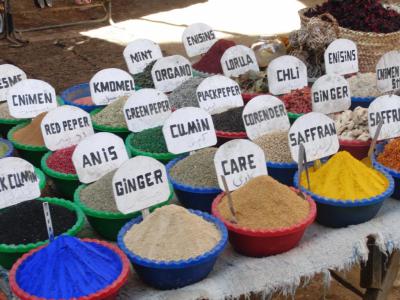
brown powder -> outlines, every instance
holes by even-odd
[[[156,210],[138,225],[135,225],[125,234],[124,241],[127,247],[134,253],[142,257],[154,260],[163,261],[184,260],[196,257],[205,253],[214,248],[221,238],[220,232],[215,225],[205,220],[201,217],[189,212],[187,209],[176,205],[167,205]]]
[[[282,184],[270,177],[265,175],[256,177],[249,181],[246,185],[231,193],[234,207],[239,226],[254,229],[274,229],[288,227],[297,224],[306,219],[309,213],[310,209],[309,203],[300,197],[286,186]],[[228,198],[225,196],[219,204],[218,209],[222,217],[227,220],[231,220],[231,213],[228,204]]]
[[[16,141],[22,144],[36,146],[45,146],[45,145],[41,130],[41,122],[44,117],[47,113],[48,112],[45,112],[40,114],[31,121],[31,123],[24,127],[14,132],[13,137]]]

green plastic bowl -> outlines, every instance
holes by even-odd
[[[74,196],[74,203],[82,209],[86,216],[90,224],[95,231],[104,238],[112,241],[116,241],[120,230],[126,223],[134,218],[138,217],[142,213],[138,212],[131,213],[126,215],[118,212],[109,212],[97,210],[89,207],[82,203],[80,199],[80,192],[88,185],[82,184],[76,190]],[[167,205],[174,195],[173,189],[171,186],[171,192],[169,198],[165,201],[157,205],[151,207],[150,211],[162,206]]]
[[[19,257],[20,258],[24,254],[32,250],[49,242],[46,240],[35,243],[14,245],[15,244],[0,244],[0,265],[9,270]],[[64,233],[71,236],[76,236],[82,228],[84,224],[84,214],[78,206],[71,202],[63,199],[57,198],[43,197],[45,198],[38,198],[37,201],[49,202],[50,204],[59,205],[76,212],[77,220],[73,227]]]
[[[96,132],[109,132],[117,135],[124,139],[129,135],[130,131],[125,127],[115,127],[104,125],[97,124],[92,118],[92,123],[93,127]],[[105,108],[97,108],[90,112],[91,117],[100,112],[100,111]]]
[[[290,124],[292,124],[300,117],[304,115],[305,114],[300,114],[289,112],[287,113],[288,115],[288,119],[289,117]]]
[[[132,139],[134,138],[135,134],[136,133],[132,133],[130,134],[129,134],[125,141],[125,145],[128,151],[128,152],[132,157],[141,155],[142,156],[146,156],[151,157],[165,164],[166,164],[170,161],[183,155],[183,154],[176,155],[168,152],[166,153],[157,153],[145,152],[139,149],[132,146]]]
[[[47,165],[47,161],[52,152],[50,151],[44,155],[41,160],[41,167],[44,173],[52,179],[58,192],[59,192],[61,196],[69,200],[73,200],[75,190],[79,187],[80,183],[77,174],[68,174],[59,172],[52,169]]]
[[[41,169],[35,167],[34,170],[34,171],[37,176],[39,180],[39,187],[41,191],[45,188],[46,184],[46,179],[45,175]]]

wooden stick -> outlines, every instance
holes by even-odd
[[[232,219],[233,223],[237,223],[236,213],[234,209],[233,202],[230,191],[229,190],[225,177],[226,176],[221,175],[221,177],[224,187],[225,192],[228,198],[228,202],[231,214],[232,214]]]
[[[374,152],[376,146],[377,140],[381,131],[383,124],[383,119],[381,119],[375,132],[375,134],[372,141],[368,152],[368,156],[370,160],[371,164],[372,163],[372,159]]]

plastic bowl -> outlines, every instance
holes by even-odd
[[[103,289],[93,294],[83,297],[75,298],[78,300],[92,300],[109,299],[107,300],[115,299],[119,291],[128,279],[130,271],[129,261],[123,252],[117,247],[109,243],[103,241],[92,239],[82,239],[83,241],[91,243],[96,243],[108,248],[115,252],[119,257],[121,261],[122,265],[122,269],[120,274],[116,280],[111,284]],[[45,246],[42,246],[38,248],[31,251],[18,260],[16,264],[12,268],[9,275],[10,285],[12,291],[19,299],[24,300],[34,300],[45,299],[43,298],[39,298],[29,294],[20,288],[17,282],[16,277],[17,271],[19,267],[35,253]]]
[[[132,146],[132,141],[135,135],[135,133],[130,133],[132,134],[129,134],[125,141],[125,145],[128,151],[128,152],[132,157],[141,155],[142,156],[146,156],[151,157],[165,164],[174,159],[182,155],[178,155],[167,152],[165,153],[156,153],[146,152]]]
[[[384,200],[391,196],[394,190],[394,182],[392,177],[385,170],[378,170],[389,180],[389,186],[384,192],[377,196],[365,199],[360,199],[356,201],[347,201],[328,198],[317,195],[305,188],[299,186],[299,175],[297,171],[294,180],[295,186],[300,188],[301,191],[312,197],[317,204],[317,209],[318,213],[316,218],[317,222],[327,227],[338,228],[364,223],[374,218],[383,204]]]
[[[117,212],[109,212],[97,210],[89,207],[84,204],[80,199],[80,191],[88,185],[82,184],[75,190],[74,197],[74,203],[79,207],[80,207],[86,216],[89,222],[92,227],[99,235],[108,240],[115,241],[117,240],[118,233],[123,226],[129,221],[136,217],[140,216],[142,213],[138,212],[128,214],[124,214]],[[150,212],[157,208],[168,204],[172,199],[174,195],[172,188],[171,189],[171,193],[169,197],[166,201],[159,204],[151,207]]]
[[[35,167],[34,170],[34,171],[37,176],[39,180],[39,187],[41,191],[45,188],[46,184],[46,179],[45,175],[42,171],[41,169]]]
[[[170,172],[173,166],[179,161],[186,157],[187,155],[176,159],[169,162],[166,166],[167,171],[169,180],[173,187],[176,195],[180,203],[185,207],[191,209],[198,210],[210,213],[213,200],[220,192],[221,194],[221,189],[217,188],[203,188],[195,187],[176,182],[170,175]]]
[[[216,130],[217,142],[217,147],[218,147],[227,142],[234,139],[247,139],[247,135],[246,132],[227,132]]]
[[[23,255],[31,250],[44,245],[48,243],[48,240],[35,243],[23,244],[16,245],[12,244],[0,244],[0,264],[7,269],[11,268],[15,261]],[[57,198],[44,197],[36,199],[39,201],[48,202],[51,204],[62,206],[66,208],[75,212],[77,217],[76,223],[69,230],[65,232],[65,234],[73,236],[77,235],[82,228],[84,224],[84,215],[82,211],[78,206],[71,202],[63,199]]]
[[[368,108],[370,104],[376,97],[351,97],[351,105],[350,109],[353,110],[357,107],[359,106],[361,107]]]
[[[130,260],[135,270],[141,279],[147,284],[161,290],[174,289],[186,286],[202,280],[211,272],[219,254],[223,251],[227,242],[227,231],[223,223],[214,217],[206,213],[194,210],[189,211],[201,217],[207,221],[215,224],[221,234],[221,239],[215,247],[209,251],[197,257],[186,260],[172,261],[157,261],[144,258],[135,254],[126,247],[123,239],[128,230],[142,221],[142,217],[136,218],[125,225],[118,234],[118,245]]]
[[[346,151],[350,153],[351,155],[359,160],[361,160],[369,155],[368,154],[368,153],[371,142],[371,140],[365,141],[351,140],[347,140],[339,139],[339,143],[340,147],[339,151]]]
[[[75,101],[82,98],[91,96],[90,90],[89,83],[82,83],[77,85],[76,85],[69,88],[65,90],[61,93],[61,97],[66,105],[69,105],[78,107],[88,112],[90,112],[95,109],[97,108],[101,108],[102,107],[94,104],[92,105],[77,104]]]
[[[93,127],[96,132],[109,132],[115,134],[119,136],[125,140],[128,135],[129,135],[130,131],[125,127],[115,127],[97,124],[92,118],[92,123]],[[99,108],[92,110],[90,113],[91,117],[100,112],[103,108]]]
[[[257,257],[263,257],[282,253],[288,251],[296,246],[300,241],[307,227],[312,224],[316,216],[316,205],[310,197],[307,197],[307,200],[310,205],[310,211],[306,219],[300,223],[289,227],[270,230],[257,230],[239,226],[230,222],[230,221],[223,219],[218,210],[218,206],[222,199],[225,193],[220,193],[215,199],[212,205],[212,213],[225,224],[228,229],[229,235],[229,240],[234,249],[238,252],[246,256]]]
[[[0,138],[0,144],[4,144],[6,145],[8,149],[7,150],[4,154],[4,155],[0,157],[0,159],[3,158],[9,157],[13,156],[14,152],[14,147],[12,143],[8,140],[6,139]]]
[[[2,137],[7,137],[8,132],[15,126],[19,124],[25,123],[26,122],[30,120],[28,119],[0,119],[0,133]]]
[[[305,114],[301,114],[289,112],[287,113],[289,120],[290,124],[292,124],[300,117],[304,115]]]
[[[61,196],[69,200],[73,200],[74,193],[80,184],[77,174],[72,174],[62,173],[52,169],[47,165],[47,161],[52,152],[50,151],[43,156],[41,160],[41,167],[44,173],[52,179],[58,192],[59,192]]]
[[[293,186],[294,184],[293,178],[298,169],[298,167],[297,163],[293,162],[289,163],[282,163],[272,162],[268,161],[267,164],[268,175],[275,179],[281,183],[286,185],[289,186]]]

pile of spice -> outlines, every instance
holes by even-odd
[[[47,227],[43,210],[42,201],[36,200],[31,200],[0,210],[0,233],[0,244],[13,244],[17,245],[22,244],[36,243],[40,241],[44,241],[48,239]],[[76,213],[62,206],[49,203],[54,233],[56,235],[63,234],[73,227],[77,220]]]
[[[174,110],[185,107],[199,107],[199,105],[196,92],[197,88],[204,79],[205,78],[199,77],[195,77],[189,79],[183,83],[172,92],[168,97],[172,110]]]
[[[73,164],[72,160],[72,156],[74,151],[76,147],[76,145],[70,147],[58,150],[52,153],[48,158],[46,162],[48,167],[53,170],[61,173],[68,174],[76,174],[76,170]]]
[[[9,113],[8,103],[6,102],[4,102],[0,104],[0,119],[12,120],[16,119]]]
[[[240,77],[233,78],[239,85],[241,89],[242,93],[268,93],[268,81],[266,73],[262,71],[257,72],[252,70],[251,70],[247,72],[239,76]]]
[[[312,192],[320,196],[343,201],[354,201],[377,196],[385,191],[388,187],[389,183],[385,176],[377,170],[370,168],[355,158],[349,153],[345,151],[341,151],[336,154],[318,169],[309,168],[309,174]],[[308,186],[305,172],[302,173],[300,180],[301,186],[306,187]]]
[[[380,0],[343,0],[339,1],[335,0],[329,0],[324,3],[308,11],[304,14],[308,17],[314,17],[326,13],[328,13],[335,17],[341,27],[347,28],[353,30],[365,32],[386,33],[396,32],[400,30],[400,14],[394,10],[384,8]]]
[[[201,58],[197,63],[193,64],[193,69],[200,71],[213,74],[223,74],[223,72],[220,60],[225,51],[229,48],[236,45],[235,42],[223,39],[221,39],[216,42],[213,45]]]
[[[135,86],[137,86],[141,88],[155,88],[151,73],[153,67],[157,60],[154,60],[154,61],[148,64],[143,71],[143,72],[133,75]]]
[[[253,141],[262,148],[265,154],[267,161],[281,163],[288,163],[293,162],[290,151],[288,139],[288,131],[279,131],[268,134],[262,135]]]
[[[376,74],[371,72],[369,73],[359,73],[347,79],[352,97],[377,97],[381,95],[381,93],[377,87],[377,83]]]
[[[92,102],[92,97],[90,96],[86,96],[88,97],[84,97],[73,100],[74,103],[77,104],[82,105],[86,105],[90,106],[91,105],[95,105],[93,101]]]
[[[307,87],[305,87],[301,89],[294,90],[291,92],[280,97],[280,98],[284,103],[287,111],[292,113],[301,114],[308,113],[312,111],[311,92],[311,88]]]
[[[126,234],[123,239],[127,248],[137,255],[149,259],[159,261],[172,261],[185,260],[199,256],[210,251],[217,245],[221,238],[221,234],[215,225],[181,207],[176,205],[167,205],[156,210],[148,217],[140,223],[132,227]]]
[[[111,103],[99,112],[93,115],[92,116],[92,121],[98,125],[113,127],[124,128],[128,129],[127,127],[123,111],[123,108],[128,98],[127,96],[123,96],[118,98],[118,99]]]
[[[81,297],[85,297],[104,289],[112,284],[120,275],[123,268],[121,258],[111,249],[98,243],[82,241],[78,238],[67,236],[60,236],[46,246],[35,253],[21,264],[16,273],[16,282],[22,290],[31,295],[41,299],[76,299]]]
[[[31,121],[28,125],[21,128],[14,132],[12,138],[17,142],[21,144],[35,146],[45,146],[45,143],[42,135],[41,128],[41,124],[42,120],[45,116],[47,113],[45,112],[40,114]]]
[[[355,107],[354,111],[348,110],[333,115],[332,117],[335,121],[336,128],[339,139],[348,140],[368,141],[372,138],[369,133],[368,120],[368,109],[361,107]]]
[[[2,141],[0,138],[0,158],[3,158],[5,155],[9,150],[9,149],[8,145],[3,142]]]
[[[231,193],[234,208],[236,213],[237,223],[240,226],[256,230],[261,229],[267,230],[290,227],[299,223],[305,220],[309,214],[310,210],[310,206],[308,202],[299,196],[288,187],[284,185],[267,175],[264,175],[253,178],[245,185]],[[224,220],[231,220],[232,218],[227,196],[224,196],[218,206],[218,210]]]
[[[388,142],[385,146],[383,152],[382,152],[378,155],[377,160],[378,162],[386,167],[394,170],[398,172],[400,172],[400,138],[396,138]]]
[[[218,188],[218,181],[217,176],[215,170],[214,161],[214,157],[217,150],[216,148],[203,148],[177,162],[170,170],[169,176],[176,182],[182,184],[198,188]]]
[[[162,126],[156,127],[144,130],[138,133],[135,133],[132,139],[131,138],[131,143],[132,147],[136,149],[144,152],[153,153],[168,153],[168,149],[165,140],[162,130]]]
[[[214,125],[216,131],[229,132],[245,132],[245,128],[244,123],[242,117],[242,115],[244,107],[236,107],[228,110],[224,112],[212,115],[212,117]]]

